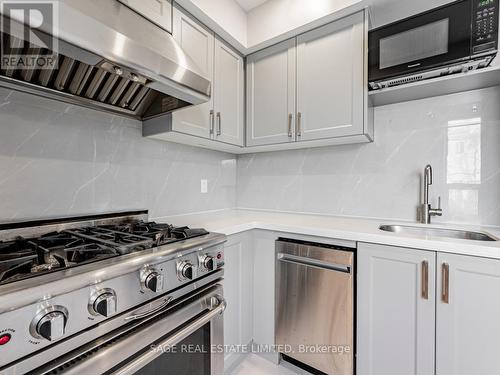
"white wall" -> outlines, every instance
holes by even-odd
[[[372,27],[376,27],[452,2],[448,0],[313,0],[309,1],[301,0],[270,0],[246,12],[239,6],[235,0],[175,0],[181,5],[213,29],[236,48],[244,53],[251,52],[277,42],[325,23],[336,17],[336,13],[343,14],[343,10],[347,8],[353,11],[365,6],[370,8]]]
[[[421,0],[417,1],[411,0],[317,0],[313,1],[295,0],[269,0],[269,1],[251,10],[248,14],[248,48],[308,24],[317,21],[343,9],[357,4],[370,7],[372,27],[376,27],[449,3],[451,0]]]
[[[232,155],[143,138],[140,122],[0,88],[0,221],[94,213],[131,209],[149,209],[152,217],[231,207],[235,206],[236,158]],[[209,180],[209,193],[200,194],[200,182],[201,178]]]
[[[375,142],[370,144],[341,146],[238,156],[237,201],[239,207],[398,219],[415,220],[421,192],[421,172],[427,163],[431,163],[434,169],[434,183],[431,187],[430,196],[435,206],[438,196],[442,196],[444,216],[434,221],[500,225],[500,87],[486,89],[375,108]]]
[[[248,14],[248,47],[254,46],[295,29],[352,5],[360,2],[360,0],[315,0],[311,1],[297,0],[271,0],[251,10]]]

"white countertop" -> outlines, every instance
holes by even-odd
[[[413,248],[493,258],[500,259],[500,241],[495,242],[466,240],[438,237],[396,234],[379,230],[380,224],[422,225],[411,222],[395,221],[380,219],[367,219],[322,215],[238,209],[223,210],[158,218],[154,220],[162,222],[168,222],[177,226],[202,227],[210,231],[231,235],[254,229],[268,230],[362,242],[374,243]],[[454,229],[459,229],[484,232],[500,240],[500,227],[488,227],[436,224],[432,224],[431,227]]]

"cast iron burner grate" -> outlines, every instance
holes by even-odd
[[[102,244],[91,242],[83,238],[76,237],[66,232],[54,232],[32,239],[26,239],[20,238],[16,240],[7,242],[0,243],[0,284],[2,284],[22,279],[36,275],[112,257],[118,255],[118,252],[111,247]]]
[[[139,221],[112,225],[107,225],[84,227],[49,233],[36,238],[20,238],[7,242],[0,242],[0,285],[6,283],[49,272],[59,270],[124,254],[145,250],[170,243],[208,234],[205,229],[191,229],[187,227],[173,227],[172,225],[153,222]]]
[[[139,221],[139,222],[116,225],[101,226],[93,229],[99,229],[108,230],[114,232],[124,233],[138,236],[144,238],[148,238],[153,241],[153,246],[159,246],[185,239],[192,238],[203,235],[208,234],[207,230],[201,229],[191,229],[187,227],[177,227],[167,224],[152,222]]]

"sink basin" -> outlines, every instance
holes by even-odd
[[[430,228],[413,226],[395,225],[381,225],[379,228],[380,230],[402,234],[407,234],[425,236],[440,237],[460,239],[468,240],[485,241],[498,241],[497,239],[487,234],[479,232],[456,230],[440,228]]]

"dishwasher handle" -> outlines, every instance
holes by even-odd
[[[327,262],[321,260],[289,254],[283,253],[278,253],[277,256],[278,261],[296,264],[311,267],[322,269],[350,274],[351,272],[351,266],[349,265],[339,264]]]

